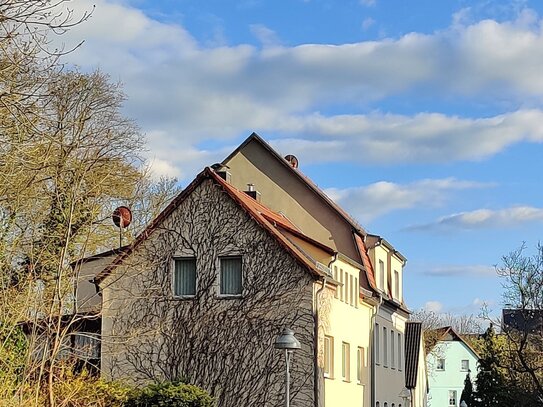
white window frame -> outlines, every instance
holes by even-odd
[[[400,296],[400,273],[396,270],[394,270],[394,295],[395,299],[399,302],[401,301]]]
[[[390,333],[390,342],[391,356],[391,360],[390,365],[391,369],[395,369],[396,368],[395,364],[395,335],[394,330],[391,330]]]
[[[375,363],[376,365],[380,365],[380,325],[376,322],[374,329],[374,351]]]
[[[457,405],[457,397],[458,395],[457,390],[449,390],[449,395],[448,400],[449,398],[448,405],[450,407],[456,407]]]
[[[385,291],[385,269],[385,265],[383,261],[381,260],[378,261],[379,267],[379,288],[383,291]]]
[[[468,372],[470,370],[469,365],[469,359],[465,359],[461,360],[461,371],[464,372]],[[464,367],[464,362],[466,362],[466,367]]]
[[[438,358],[436,364],[436,370],[439,371],[445,371],[446,367],[446,363],[445,359],[441,358]]]
[[[174,298],[179,299],[191,299],[195,297],[198,291],[198,271],[196,259],[194,256],[176,256],[172,258],[171,267],[171,291]],[[175,290],[176,274],[176,261],[181,261],[183,260],[194,260],[195,264],[195,287],[194,294],[176,294]]]
[[[240,255],[223,255],[218,258],[219,262],[218,283],[218,298],[240,298],[243,296],[244,284],[244,276],[243,269],[244,271],[243,261],[243,257]],[[221,286],[222,264],[222,260],[226,259],[239,259],[241,264],[241,292],[233,294],[223,293],[221,291]]]
[[[383,365],[384,367],[388,367],[388,336],[387,338],[388,331],[386,327],[383,327]]]
[[[339,281],[338,270],[337,266],[335,264],[334,269],[334,279],[337,281]],[[335,293],[334,296],[337,300],[339,298],[340,294],[340,287],[336,287]]]
[[[326,334],[324,337],[324,377],[327,378],[333,379],[334,375],[334,338]],[[328,365],[328,370],[326,369]]]
[[[350,382],[350,344],[346,342],[342,342],[342,377],[343,381],[348,382]]]
[[[398,349],[398,371],[402,371],[402,337],[400,332],[399,331],[397,335],[398,343],[397,342]]]
[[[357,384],[363,385],[365,382],[365,349],[364,347],[358,347],[357,352]]]

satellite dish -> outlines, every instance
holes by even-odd
[[[286,156],[285,155],[285,160],[289,162],[290,165],[294,168],[298,168],[299,162],[296,156],[290,154]]]
[[[128,207],[124,206],[120,206],[114,210],[112,215],[112,219],[115,225],[120,228],[125,228],[129,226],[132,220],[132,213],[131,211]]]

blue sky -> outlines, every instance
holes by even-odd
[[[265,1],[261,0],[220,1],[172,0],[75,0],[71,5],[78,14],[96,5],[92,18],[63,36],[61,41],[69,46],[84,38],[85,44],[66,58],[84,70],[99,68],[124,84],[127,99],[125,110],[147,134],[149,162],[156,175],[176,176],[184,186],[202,167],[220,160],[255,130],[283,154],[295,153],[300,160],[300,168],[372,232],[384,236],[408,258],[404,292],[409,306],[444,312],[477,314],[484,301],[495,310],[500,310],[501,285],[492,268],[503,255],[525,243],[531,249],[538,243],[543,222],[543,196],[540,177],[543,143],[543,6],[536,1],[324,0]]]

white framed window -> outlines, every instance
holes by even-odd
[[[351,297],[351,292],[349,286],[349,275],[346,271],[344,275],[345,279],[345,287],[344,285],[345,292],[345,296],[343,297],[346,303],[348,304],[350,300],[349,299],[350,295]]]
[[[385,327],[383,327],[383,363],[384,367],[388,367],[388,347],[387,328]]]
[[[173,294],[177,297],[193,297],[196,293],[196,259],[192,257],[190,258],[174,258],[173,288]]]
[[[398,271],[396,270],[394,270],[394,298],[399,301],[400,301],[400,276]]]
[[[338,270],[337,266],[334,266],[334,279],[337,281],[339,281]],[[338,287],[336,287],[335,294],[335,298],[338,299],[339,297],[340,288]]]
[[[324,377],[329,378],[333,378],[334,356],[334,338],[330,336],[325,335],[324,338]]]
[[[402,369],[402,346],[401,333],[398,333],[397,336],[398,355],[398,370],[401,371]]]
[[[355,307],[358,308],[359,298],[359,292],[360,292],[358,279],[356,276],[354,280],[355,298]]]
[[[220,257],[220,296],[242,296],[242,258],[239,256],[233,256],[231,257]]]
[[[385,269],[384,262],[381,260],[379,260],[379,288],[384,291],[385,289]]]
[[[358,347],[357,352],[357,383],[360,384],[364,384],[365,382],[365,349],[362,347]]]
[[[350,380],[350,344],[345,342],[342,342],[342,376],[343,380],[349,382]]]
[[[374,333],[374,350],[375,364],[379,365],[380,363],[380,328],[379,324],[375,324]]]
[[[440,371],[444,371],[445,369],[445,359],[437,359],[436,370]]]
[[[457,406],[457,391],[455,390],[449,390],[449,406]]]
[[[461,371],[465,371],[465,372],[469,371],[469,360],[461,360]]]
[[[391,330],[390,335],[390,340],[391,358],[391,368],[394,369],[395,369],[395,335],[393,330]]]
[[[345,286],[344,283],[344,274],[343,269],[340,269],[340,281],[341,285],[340,298],[341,301],[344,301]]]

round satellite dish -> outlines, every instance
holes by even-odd
[[[299,161],[298,161],[297,157],[291,154],[285,156],[285,160],[288,161],[293,168],[298,168]]]
[[[120,206],[114,210],[112,215],[112,219],[115,225],[120,228],[125,228],[129,226],[132,220],[132,213],[130,209],[128,207],[124,206]]]

